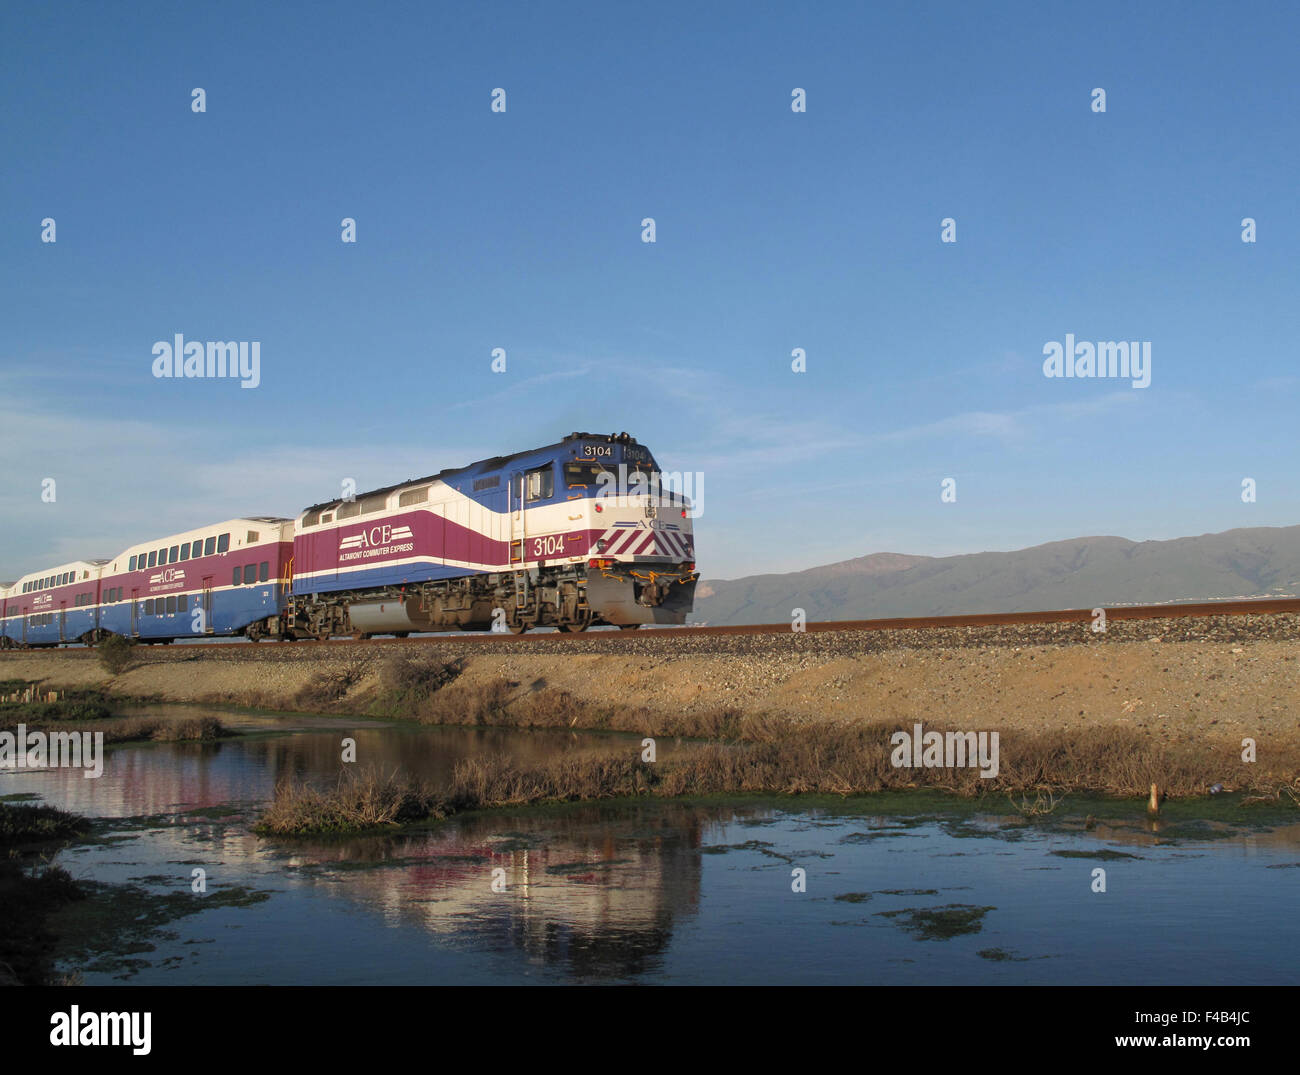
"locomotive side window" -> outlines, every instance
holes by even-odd
[[[225,553],[229,550],[230,537],[229,532],[220,536],[217,543],[217,553]]]
[[[241,585],[242,569],[237,566],[233,568],[232,575],[232,585],[236,586]]]
[[[187,611],[188,601],[188,596],[183,594],[176,597],[176,609],[178,613],[183,613]]]
[[[152,615],[154,610],[154,599],[147,599],[145,602],[145,614]]]
[[[179,554],[178,546],[172,546],[169,551],[169,562],[174,563],[178,562]]]
[[[259,566],[259,582],[267,582],[269,578],[269,561],[262,561]]]
[[[189,543],[185,543],[180,546],[180,560],[183,562],[188,560],[190,553],[190,547]]]
[[[243,581],[245,585],[252,585],[256,580],[257,566],[251,563],[244,566],[243,571]]]
[[[147,566],[150,568],[156,566],[157,554],[155,550],[148,553]]]
[[[553,470],[549,466],[527,472],[527,497],[529,501],[548,498],[553,495]]]
[[[176,609],[175,596],[170,596],[165,599],[165,611],[170,614],[175,613]]]
[[[131,555],[129,562],[129,566],[128,570],[133,571],[136,569],[136,561],[137,559],[135,555]]]
[[[191,553],[193,558],[198,558],[202,553],[203,544],[202,539],[193,541]]]
[[[209,537],[204,541],[203,555],[209,556],[214,554],[216,543],[216,539],[213,537]]]

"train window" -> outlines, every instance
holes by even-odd
[[[193,542],[191,550],[191,554],[192,558],[197,558],[202,555],[203,545],[202,539],[198,539]]]
[[[218,540],[217,547],[217,553],[225,553],[229,550],[230,537],[229,533],[221,535]]]
[[[247,536],[246,543],[251,544],[256,543],[259,539],[259,533],[255,531],[248,531]]]
[[[242,574],[242,570],[239,566],[233,567],[232,576],[232,585],[237,586],[241,584]]]
[[[152,551],[148,554],[147,563],[147,567],[151,568],[156,566],[156,561],[157,555],[156,551]]]
[[[158,566],[164,566],[167,562],[167,550],[163,548],[158,550]]]
[[[259,564],[258,573],[260,582],[267,582],[269,578],[269,561],[264,561]]]
[[[153,613],[154,599],[146,599],[145,604],[145,614],[152,615]]]
[[[168,556],[169,563],[174,563],[178,562],[179,554],[178,546],[172,546],[169,551],[169,558]]]
[[[179,613],[183,613],[187,611],[188,601],[187,595],[181,594],[176,597],[176,611]]]
[[[548,498],[553,495],[553,469],[549,466],[527,472],[527,496],[530,501]]]
[[[135,555],[131,555],[129,562],[129,566],[128,570],[132,571],[136,570],[136,562],[137,558]]]
[[[486,489],[499,487],[500,483],[500,475],[476,479],[473,484],[474,491],[480,491]]]
[[[245,585],[252,585],[256,580],[257,568],[256,564],[251,563],[244,566],[243,571],[243,581]]]
[[[340,505],[336,513],[336,517],[341,520],[342,519],[354,517],[360,515],[362,509],[360,502],[353,501]]]
[[[184,562],[189,559],[190,551],[190,547],[189,543],[185,543],[180,546],[180,561]]]
[[[176,611],[176,599],[174,595],[166,597],[165,602],[166,612],[173,615]]]
[[[209,537],[204,540],[203,553],[204,556],[212,556],[215,550],[216,542],[215,537]]]
[[[418,489],[406,490],[399,494],[399,506],[410,506],[427,502],[430,487],[426,486]],[[478,484],[476,481],[475,485],[477,489]]]

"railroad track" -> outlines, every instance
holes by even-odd
[[[341,637],[322,642],[308,640],[293,644],[304,648],[409,645],[413,642],[434,645],[444,642],[526,646],[538,642],[592,638],[630,641],[639,638],[673,636],[705,637],[710,636],[783,634],[792,632],[790,623],[779,624],[669,627],[640,632],[604,631],[567,635],[552,631],[541,634],[480,633],[457,633],[418,635],[402,639],[385,637],[362,640]],[[905,630],[1061,623],[1093,623],[1093,609],[1060,610],[845,621],[809,622],[804,633]],[[1107,622],[1197,617],[1286,614],[1300,614],[1300,598],[1283,598],[1191,603],[1108,607],[1104,609]],[[220,650],[244,640],[208,643],[182,643],[186,650]]]

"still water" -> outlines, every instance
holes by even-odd
[[[1259,830],[1191,822],[1157,831],[1135,811],[1085,830],[1078,818],[1026,824],[1016,817],[901,808],[895,796],[887,813],[868,799],[810,806],[793,799],[731,803],[579,804],[465,815],[412,835],[285,841],[253,837],[248,826],[281,777],[334,778],[343,735],[357,739],[358,760],[439,779],[463,756],[505,752],[524,762],[594,745],[640,751],[638,737],[477,729],[425,728],[296,716],[221,712],[223,722],[251,734],[221,743],[153,745],[112,749],[102,779],[86,780],[77,772],[4,773],[0,794],[25,793],[104,821],[93,841],[60,851],[57,862],[79,878],[131,886],[113,891],[116,914],[134,926],[108,946],[97,929],[61,963],[89,984],[649,982],[662,983],[1079,983],[1172,984],[1295,983],[1300,977],[1300,823]],[[206,873],[206,894],[190,890],[195,869]]]

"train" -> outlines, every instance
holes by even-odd
[[[112,558],[68,561],[0,586],[0,646],[10,649],[94,643],[115,634],[148,644],[211,637],[286,641],[461,631],[507,630],[516,633],[547,626],[571,633],[605,625],[631,630],[644,625],[682,625],[693,608],[696,573],[693,504],[683,492],[665,489],[653,454],[628,434],[573,433],[553,444],[310,505],[293,518],[260,515],[235,518],[134,544]]]

